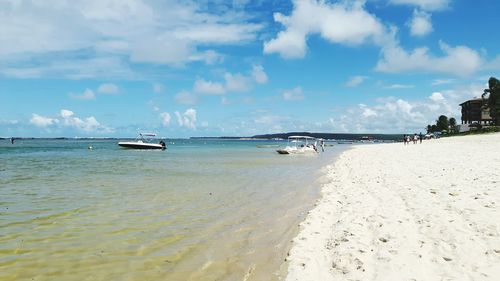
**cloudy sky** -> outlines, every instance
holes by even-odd
[[[133,137],[140,131],[154,131],[165,137],[214,136],[240,136],[291,131],[374,133],[419,132],[441,114],[460,119],[458,103],[481,94],[490,76],[500,77],[500,38],[491,34],[500,26],[500,0],[364,0],[326,1],[313,0],[277,1],[220,0],[204,1],[88,0],[84,1],[62,0],[0,0],[0,136],[98,136]]]

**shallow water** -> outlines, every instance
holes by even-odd
[[[235,141],[169,140],[167,151],[143,151],[120,149],[113,140],[19,140],[14,145],[2,140],[0,146],[0,280],[279,280],[284,270],[283,260],[300,221],[318,196],[321,167],[332,161],[333,157],[346,148],[328,147],[327,152],[316,156],[283,156],[274,152],[275,148],[257,148],[256,145],[271,144],[276,142]],[[86,149],[91,144],[94,150]]]

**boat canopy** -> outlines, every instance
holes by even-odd
[[[150,137],[154,137],[157,135],[153,133],[140,133],[141,136]]]

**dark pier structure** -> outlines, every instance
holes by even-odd
[[[462,124],[472,124],[487,125],[492,123],[493,121],[489,113],[489,109],[484,105],[482,98],[476,98],[464,102],[460,105],[462,108],[461,114],[462,112],[461,120]]]

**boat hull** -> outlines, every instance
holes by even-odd
[[[149,149],[149,150],[153,149],[157,149],[162,150],[166,148],[160,144],[146,143],[127,142],[119,142],[118,145],[125,148],[134,149]]]

